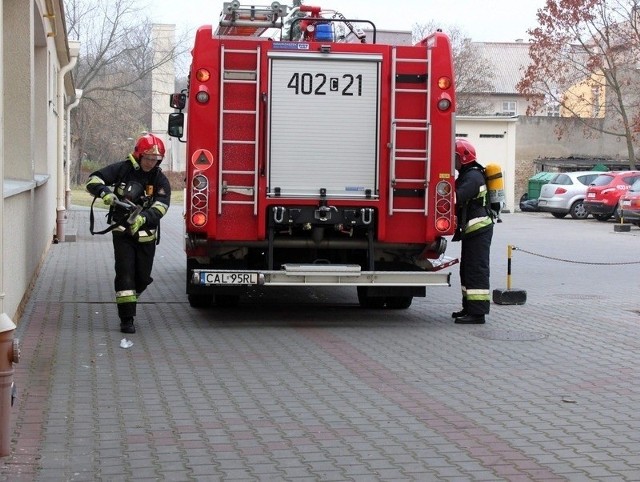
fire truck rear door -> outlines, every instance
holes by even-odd
[[[352,198],[377,197],[379,173],[379,138],[380,68],[381,56],[373,55],[297,53],[272,51],[270,55],[270,79],[269,126],[267,137],[269,195],[300,197],[317,197],[319,192],[324,189],[327,197],[348,197]]]

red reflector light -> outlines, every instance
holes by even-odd
[[[451,87],[451,79],[447,77],[440,77],[438,80],[438,87],[443,90],[445,90]]]
[[[192,215],[192,224],[195,226],[199,227],[203,226],[206,222],[206,215],[203,213],[197,213]]]
[[[441,199],[437,201],[436,206],[436,212],[441,215],[450,213],[451,211],[451,204],[449,200],[445,199]]]
[[[435,225],[437,230],[441,232],[444,232],[449,230],[451,226],[450,220],[447,218],[441,217],[436,220],[436,221]]]
[[[211,76],[209,71],[205,69],[199,69],[196,73],[196,79],[200,82],[207,82],[210,78]]]

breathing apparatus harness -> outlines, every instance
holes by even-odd
[[[108,227],[100,231],[94,231],[95,218],[94,215],[94,205],[96,201],[100,196],[96,195],[92,201],[90,213],[90,231],[92,235],[99,235],[106,234],[120,227],[124,227],[126,229],[133,224],[136,218],[142,211],[145,205],[149,204],[151,197],[146,195],[144,187],[138,181],[129,181],[125,184],[124,179],[133,168],[131,164],[126,164],[119,174],[118,179],[114,184],[117,191],[119,186],[122,186],[122,195],[115,194],[117,198],[107,214]],[[153,192],[156,192],[155,186],[159,168],[157,167],[151,184],[154,186]],[[156,245],[160,239],[160,227],[158,224],[157,231]]]

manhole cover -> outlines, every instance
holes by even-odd
[[[545,333],[517,330],[493,329],[484,329],[482,330],[478,330],[473,333],[476,336],[481,338],[493,340],[516,341],[533,341],[543,339],[547,336]]]

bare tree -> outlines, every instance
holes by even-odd
[[[530,49],[531,63],[517,87],[531,102],[528,114],[533,114],[550,105],[560,106],[561,116],[578,118],[584,126],[586,135],[601,133],[618,137],[626,143],[630,168],[634,170],[636,158],[634,144],[640,131],[640,77],[637,70],[640,52],[638,24],[639,0],[547,0],[545,6],[537,14],[539,27],[528,31],[533,40]],[[562,136],[563,132],[559,126],[557,135]]]
[[[100,165],[122,158],[132,147],[132,141],[142,131],[150,129],[151,117],[151,71],[180,54],[175,49],[158,59],[153,56],[152,27],[150,19],[129,0],[65,0],[65,17],[69,38],[81,41],[81,51],[74,74],[76,87],[83,90],[82,100],[73,113],[73,148],[79,157],[71,167],[75,182],[80,182],[80,160],[89,159]]]
[[[473,43],[459,27],[453,26],[441,29],[450,37],[452,49],[455,71],[456,99],[457,103],[456,112],[460,115],[481,115],[490,113],[491,105],[488,100],[483,100],[483,95],[490,95],[494,90],[493,80],[494,74],[490,62],[484,58]],[[425,24],[413,24],[412,33],[414,42],[420,41],[439,27],[433,21]]]

